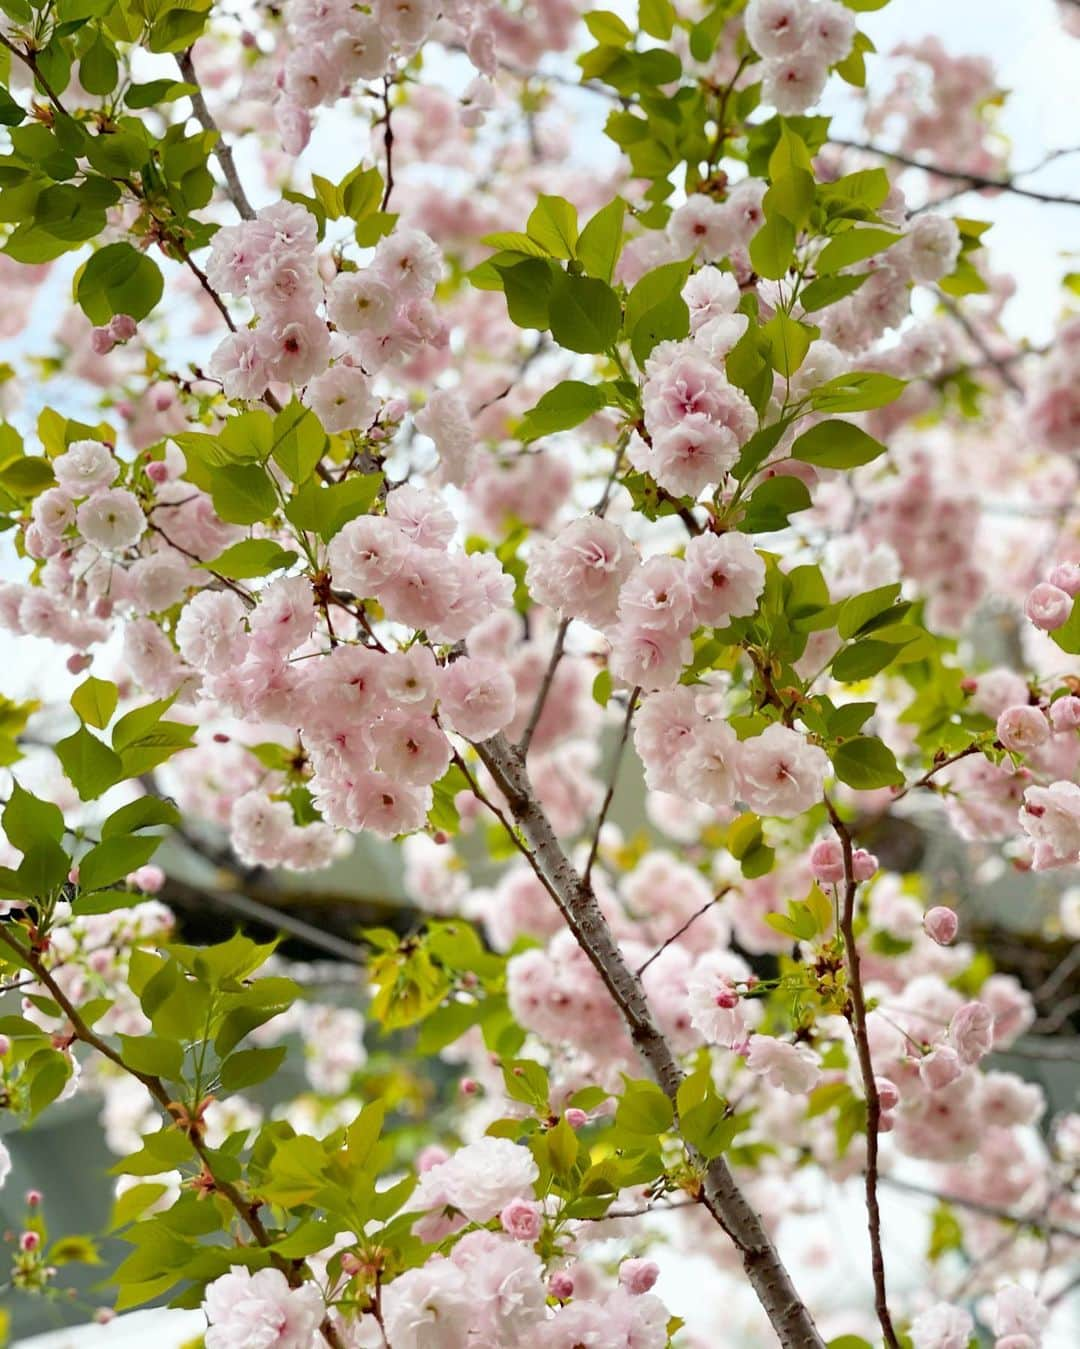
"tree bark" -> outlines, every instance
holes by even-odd
[[[619,1008],[636,1049],[660,1087],[674,1103],[684,1074],[652,1015],[639,978],[627,964],[602,913],[591,887],[585,884],[566,855],[531,785],[522,753],[502,735],[476,745],[479,756],[499,788],[527,845],[526,856]],[[824,1343],[760,1219],[742,1191],[722,1157],[703,1164],[704,1168],[703,1204],[739,1250],[746,1274],[784,1349],[824,1349]]]

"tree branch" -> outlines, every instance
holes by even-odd
[[[253,220],[256,214],[247,196],[237,171],[231,148],[223,136],[207,104],[195,70],[192,54],[192,48],[176,53],[177,64],[184,81],[195,86],[194,91],[190,96],[195,117],[206,131],[216,134],[217,138],[213,151],[224,176],[228,195],[241,218],[245,220]]]
[[[901,152],[893,151],[871,144],[846,139],[830,137],[830,144],[875,155],[910,168],[918,169],[935,176],[967,184],[974,190],[995,190],[1046,203],[1073,206],[1080,206],[1080,198],[1050,193],[1024,187],[1016,183],[1013,177],[997,179],[982,175],[923,162]]]
[[[855,1043],[866,1103],[866,1145],[865,1196],[877,1317],[888,1349],[900,1349],[888,1305],[878,1197],[878,1147],[881,1110],[867,1033],[865,998],[862,985],[860,961],[854,929],[854,919],[857,884],[854,876],[852,839],[850,832],[835,810],[830,799],[826,796],[825,803],[831,823],[841,842],[844,866],[844,890],[840,921],[840,928],[845,948],[850,1006],[845,1011]]]
[[[538,878],[554,899],[570,929],[618,1006],[633,1043],[660,1087],[674,1104],[683,1075],[671,1048],[657,1026],[637,976],[626,963],[591,889],[585,885],[566,855],[533,791],[522,755],[502,734],[474,746],[503,796],[524,840],[518,844]],[[784,1349],[823,1349],[823,1341],[760,1220],[721,1156],[707,1163],[690,1148],[703,1173],[700,1201],[739,1250],[748,1277]]]

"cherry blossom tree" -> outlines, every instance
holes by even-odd
[[[660,1348],[746,1343],[723,1325],[701,1340],[656,1290],[662,1240],[709,1257],[717,1279],[750,1285],[766,1344],[843,1349],[1033,1349],[1070,1306],[1080,1239],[1080,1115],[1051,1116],[1041,1087],[1000,1066],[1020,1037],[1075,1011],[1075,961],[1063,953],[1039,990],[994,967],[974,917],[893,845],[918,811],[944,819],[971,856],[1035,873],[1080,865],[1080,318],[1068,312],[1045,350],[1015,341],[1001,323],[1012,280],[995,272],[986,222],[951,213],[958,193],[1013,193],[1031,208],[1080,206],[1011,169],[994,117],[1003,96],[988,62],[913,39],[868,86],[866,17],[886,0],[646,0],[608,12],[554,0],[507,4],[310,0],[231,11],[202,0],[0,0],[4,334],[24,341],[2,387],[0,514],[15,569],[0,586],[0,625],[62,649],[64,696],[2,703],[0,1108],[27,1124],[77,1092],[95,1097],[117,1180],[112,1228],[129,1246],[99,1316],[162,1299],[206,1313],[206,1349]],[[787,1219],[811,1211],[828,1243],[827,1193],[860,1187],[873,1299],[852,1282],[819,1306],[781,1253]],[[401,857],[409,905],[358,901],[368,920],[351,937],[286,904],[291,872],[309,896],[354,847]],[[48,1231],[49,1194],[31,1193],[7,1260],[15,1289],[60,1301],[66,1263],[97,1258],[93,1237]],[[936,1208],[924,1268],[898,1278],[880,1199],[916,1160]],[[862,139],[837,139],[817,104],[838,83],[862,103]],[[331,960],[302,963],[254,937],[270,928]],[[237,926],[224,941],[191,936],[211,910]],[[1080,933],[1080,910],[1067,891],[1059,931]],[[1061,4],[1062,42],[1078,30],[1076,5]]]

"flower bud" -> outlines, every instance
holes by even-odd
[[[1055,731],[1060,732],[1077,729],[1080,725],[1080,698],[1073,695],[1067,695],[1056,700],[1050,705],[1049,714],[1051,723]]]
[[[551,1276],[548,1287],[551,1295],[560,1301],[566,1301],[573,1296],[574,1288],[574,1279],[564,1272],[557,1272]]]
[[[1030,705],[1015,705],[1004,710],[998,718],[996,725],[996,734],[1003,747],[1011,751],[1024,754],[1028,753],[1044,744],[1049,737],[1050,731],[1046,717],[1038,708]]]
[[[619,1268],[619,1283],[633,1295],[639,1295],[649,1292],[659,1277],[659,1267],[655,1262],[639,1258],[630,1258],[622,1262]]]
[[[116,342],[126,342],[135,336],[137,329],[136,321],[128,314],[118,314],[113,316],[108,326],[109,333]]]
[[[104,356],[110,353],[115,345],[115,340],[108,326],[94,327],[91,333],[90,342],[92,352],[99,356]]]
[[[844,880],[845,872],[842,845],[838,839],[830,837],[816,841],[810,852],[809,859],[811,870],[816,880],[824,884],[838,884]]]
[[[875,1077],[875,1084],[881,1109],[885,1111],[890,1111],[896,1108],[900,1099],[899,1092],[895,1084],[891,1079],[884,1077]]]
[[[854,879],[860,883],[868,881],[874,876],[878,869],[879,864],[876,856],[865,849],[856,848],[852,856],[852,868]]]
[[[958,917],[952,909],[946,906],[935,906],[925,913],[923,923],[924,929],[929,937],[937,944],[943,946],[951,944],[958,932]]]
[[[1045,631],[1053,631],[1063,626],[1070,616],[1072,605],[1072,600],[1069,594],[1057,586],[1047,583],[1039,583],[1030,593],[1025,604],[1025,615],[1037,627]]]
[[[500,1214],[500,1222],[504,1231],[516,1240],[531,1243],[535,1241],[539,1235],[541,1227],[541,1213],[538,1204],[519,1197],[512,1200],[505,1206]]]
[[[572,1107],[565,1110],[565,1118],[569,1126],[574,1130],[578,1130],[585,1126],[588,1122],[588,1116],[586,1112],[578,1108]]]
[[[1055,566],[1048,577],[1049,584],[1057,587],[1070,596],[1075,598],[1080,592],[1080,563],[1074,562],[1064,562]]]
[[[146,473],[152,482],[159,485],[167,481],[169,476],[169,472],[165,463],[160,461],[153,461],[146,466]]]

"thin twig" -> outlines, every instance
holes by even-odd
[[[1045,203],[1075,206],[1080,206],[1080,199],[1023,187],[1011,177],[997,179],[966,171],[946,168],[940,165],[922,162],[909,155],[871,144],[830,137],[830,143],[841,147],[875,155],[910,168],[918,169],[934,176],[968,184],[973,190],[996,190]]]
[[[888,1188],[903,1191],[974,1212],[989,1217],[1038,1229],[1055,1236],[1059,1236],[1080,1242],[1080,1230],[1041,1221],[1041,1214],[1016,1214],[1005,1208],[975,1199],[940,1192],[925,1186],[886,1174],[880,1178],[882,1184]]]
[[[940,302],[960,325],[969,339],[977,348],[987,364],[994,369],[1004,384],[1015,394],[1021,398],[1025,397],[1024,387],[1009,367],[1006,361],[997,357],[976,326],[963,311],[957,301],[938,288],[936,294]]]
[[[641,692],[640,687],[635,687],[630,693],[620,735],[609,771],[609,779],[607,789],[595,823],[590,849],[582,879],[585,887],[589,888],[591,884],[591,874],[599,849],[601,833],[614,797],[622,760],[628,740],[631,722],[638,705],[638,699]]]
[[[865,1196],[873,1278],[875,1308],[886,1346],[890,1349],[899,1349],[899,1344],[889,1311],[881,1236],[881,1223],[878,1196],[878,1151],[881,1110],[867,1032],[867,1017],[859,956],[854,929],[855,905],[857,886],[854,874],[852,837],[849,830],[837,813],[830,799],[824,798],[829,818],[842,846],[844,869],[844,891],[839,923],[845,950],[848,984],[849,1004],[845,1012],[855,1043],[866,1104],[866,1141]]]
[[[983,752],[981,746],[977,744],[971,744],[960,751],[941,759],[919,778],[899,789],[892,798],[894,802],[900,800],[914,790],[933,786],[933,779],[935,775],[950,765],[974,754]]]
[[[558,666],[564,653],[565,641],[571,619],[562,619],[558,626],[550,658],[530,714],[529,719],[519,742],[519,748],[522,754],[527,755],[532,740],[542,715]]]
[[[394,133],[392,127],[390,93],[394,82],[391,76],[384,77],[382,98],[384,107],[383,121],[384,127],[383,141],[386,161],[386,170],[385,185],[380,207],[383,212],[387,210],[394,185],[393,158]]]
[[[694,923],[714,906],[732,888],[727,885],[694,913],[651,954],[636,970],[639,979],[655,960],[687,931]]]
[[[194,86],[194,92],[190,95],[194,114],[205,130],[214,133],[217,138],[212,150],[224,174],[228,195],[242,220],[252,220],[256,216],[241,181],[234,160],[232,150],[222,134],[207,104],[195,70],[191,49],[176,53],[177,64],[184,81]]]

